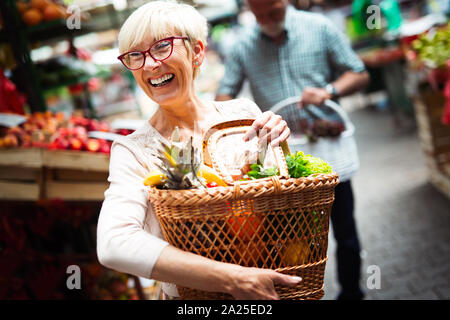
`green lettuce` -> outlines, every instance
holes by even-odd
[[[320,158],[314,157],[311,155],[305,155],[303,152],[299,151],[297,152],[286,156],[286,160],[290,177],[297,178],[302,177],[306,177],[312,174],[323,173],[331,173],[332,169],[330,165]]]
[[[277,167],[275,166],[271,168],[264,169],[260,164],[253,164],[250,166],[251,170],[252,171],[247,172],[247,175],[252,179],[256,179],[265,178],[271,176],[278,175],[279,171]]]

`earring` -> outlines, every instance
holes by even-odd
[[[199,66],[199,62],[197,60],[195,63],[196,66]]]

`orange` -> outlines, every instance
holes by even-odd
[[[27,11],[29,7],[28,3],[27,3],[20,1],[16,1],[16,6],[20,14],[22,14],[26,11]]]
[[[50,2],[47,0],[31,0],[31,6],[36,9],[43,11],[45,8]]]
[[[33,26],[38,24],[43,20],[43,16],[41,12],[38,9],[32,8],[28,10],[22,15],[22,19],[25,24],[29,26]]]
[[[47,21],[51,21],[53,20],[65,18],[66,14],[65,15],[65,10],[59,6],[55,4],[50,4],[46,6],[43,12],[44,18]]]

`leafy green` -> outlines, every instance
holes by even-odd
[[[250,165],[251,170],[246,174],[250,177],[254,179],[265,178],[271,176],[278,175],[279,171],[277,167],[275,166],[271,168],[269,168],[263,169],[262,165],[258,164],[254,164]]]
[[[297,152],[286,156],[286,160],[290,177],[297,178],[302,177],[306,177],[312,174],[323,173],[331,173],[332,169],[330,165],[320,158],[314,157],[311,155],[305,155],[303,152],[299,151]]]
[[[425,63],[434,68],[440,68],[445,67],[446,63],[450,58],[450,22],[445,27],[437,29],[435,33],[427,33],[423,34],[417,39],[412,42],[413,49],[418,53],[418,58]]]

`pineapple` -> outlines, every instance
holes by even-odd
[[[158,145],[153,155],[162,162],[159,164],[155,164],[160,171],[164,179],[160,185],[163,189],[180,189],[205,188],[205,179],[197,175],[202,162],[202,157],[200,151],[193,146],[193,137],[186,143],[181,142],[179,134],[178,127],[176,127],[172,134],[170,146],[161,140],[158,141]]]

